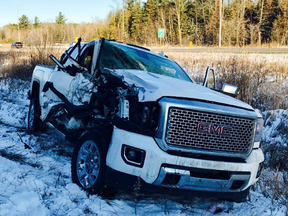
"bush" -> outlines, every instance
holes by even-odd
[[[193,53],[165,53],[170,57],[171,57],[181,64],[197,83],[202,82],[206,68],[209,65],[215,69],[217,86],[220,90],[224,82],[238,86],[239,93],[237,98],[249,104],[253,107],[262,110],[262,111],[276,109],[284,109],[288,108],[288,82],[287,78],[288,70],[286,66],[287,62],[287,55],[272,55],[240,54],[218,53],[201,53],[196,55]]]
[[[50,65],[55,65],[53,61],[50,60],[49,55],[52,54],[59,58],[63,51],[63,50],[53,48],[38,47],[34,48],[30,48],[29,50],[13,50],[8,53],[4,53],[0,54],[0,60],[2,57],[2,63],[4,66],[0,72],[0,78],[5,79],[11,78],[15,78],[23,80],[30,80],[34,69],[37,64]]]

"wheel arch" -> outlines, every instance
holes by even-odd
[[[35,80],[34,79],[32,86],[30,95],[31,99],[33,98],[37,98],[39,101],[40,89],[40,85],[39,81]]]
[[[76,184],[89,193],[93,194],[97,193],[101,193],[104,188],[105,184],[106,168],[106,159],[108,146],[107,141],[104,140],[105,135],[102,134],[103,130],[101,130],[99,124],[99,127],[90,128],[83,132],[76,143],[74,147],[73,154],[71,162],[71,170],[72,182]],[[97,153],[99,157],[95,158],[101,162],[98,162],[98,168],[93,167],[98,170],[97,177],[94,181],[90,182],[91,173],[92,173],[90,169],[92,166],[88,165],[86,169],[86,165],[81,167],[80,168],[78,159],[79,155],[91,154],[95,154],[91,151],[89,151],[84,153],[80,153],[82,146],[88,141],[92,141],[96,146],[98,150]],[[85,186],[83,184],[83,178],[86,174],[88,180],[90,179],[88,182],[89,184]],[[84,162],[81,162],[82,165],[87,163],[91,164],[90,160],[88,156],[89,160],[81,159]],[[78,172],[79,168],[86,171],[86,173],[79,174]],[[102,124],[103,129],[104,128]]]
[[[85,136],[83,135],[89,134],[96,137],[100,138],[101,140],[105,145],[108,149],[108,147],[110,144],[112,136],[113,128],[113,126],[111,125],[105,125],[105,126],[98,124],[100,125],[95,125],[95,126],[86,130],[82,133],[80,137]]]

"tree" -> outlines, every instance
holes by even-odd
[[[187,1],[185,0],[175,0],[175,12],[177,19],[178,32],[179,44],[182,45],[182,31],[181,29],[182,23],[181,24],[182,19],[182,15],[183,17],[185,10],[186,12]]]
[[[55,22],[58,24],[65,24],[65,23],[67,20],[64,15],[64,14],[61,13],[63,12],[59,12],[58,16],[55,18]]]
[[[6,31],[2,30],[0,32],[0,39],[3,40],[6,38],[5,32]]]
[[[24,29],[28,27],[30,23],[29,24],[29,20],[27,16],[26,15],[22,15],[19,19],[19,27],[22,29]]]
[[[219,3],[219,43],[218,41],[219,47],[221,47],[222,41],[222,0],[220,0]]]
[[[141,9],[140,2],[136,2],[132,5],[131,12],[131,16],[130,18],[131,24],[129,23],[130,30],[131,34],[131,37],[136,41],[141,41],[141,21],[142,13]]]
[[[261,25],[261,29],[262,41],[267,42],[271,42],[271,36],[274,22],[276,21],[279,15],[281,15],[281,11],[279,5],[279,0],[267,0],[266,4],[264,6],[263,15],[263,19]]]
[[[274,40],[275,40],[282,45],[287,45],[288,43],[288,27],[287,29],[288,23],[288,2],[287,0],[283,0],[281,1],[279,7],[280,5],[281,12],[278,16],[276,20],[274,21],[273,26],[272,35]]]
[[[260,29],[262,24],[263,16],[264,1],[265,0],[260,0],[261,4],[260,11],[259,23],[259,27],[257,28],[259,28],[258,35],[258,43],[260,46],[262,41],[261,36],[261,31]]]
[[[34,26],[36,29],[39,25],[40,21],[38,17],[36,16],[35,15],[33,27]]]
[[[149,43],[154,43],[152,42],[156,39],[155,37],[157,33],[156,32],[157,27],[155,23],[155,22],[157,15],[156,6],[154,0],[148,0],[144,5],[142,17],[142,25],[143,23],[142,29],[145,36],[144,36],[145,38],[144,43],[148,42]]]

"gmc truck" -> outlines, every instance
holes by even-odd
[[[99,193],[105,185],[117,187],[133,186],[135,182],[140,181],[141,186],[169,188],[187,192],[206,192],[236,200],[245,200],[252,185],[258,180],[264,158],[260,145],[263,122],[260,113],[249,105],[232,97],[236,95],[236,87],[225,83],[221,91],[216,89],[214,70],[208,66],[203,83],[198,84],[173,60],[161,53],[154,53],[144,47],[103,39],[81,44],[80,38],[78,43],[68,48],[59,60],[50,55],[56,66],[37,65],[34,69],[29,92],[30,106],[28,116],[28,132],[33,133],[41,130],[44,124],[53,127],[75,144],[71,164],[72,181],[90,193]]]

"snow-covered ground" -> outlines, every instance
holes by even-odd
[[[213,199],[192,197],[183,199],[178,196],[155,196],[142,194],[138,199],[135,199],[135,194],[126,192],[119,192],[113,197],[106,199],[96,195],[88,195],[75,184],[72,183],[70,171],[72,146],[59,135],[52,131],[48,130],[43,133],[36,136],[27,134],[25,129],[29,104],[27,97],[27,90],[30,83],[17,80],[8,84],[0,81],[0,215],[88,215],[199,215],[287,215],[287,210],[285,204],[265,197],[260,190],[260,184],[256,184],[256,190],[251,192],[251,200],[244,203],[235,203]],[[269,128],[264,128],[267,140],[276,136],[271,135],[275,128],[272,127],[278,118],[276,114],[276,118],[272,119]],[[286,140],[281,142],[287,143],[287,137]]]

